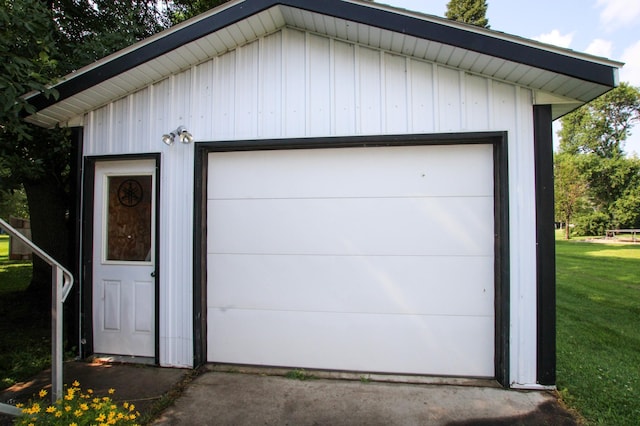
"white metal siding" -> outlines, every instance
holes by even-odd
[[[198,141],[345,135],[494,131],[508,131],[510,212],[511,288],[511,380],[518,384],[535,384],[535,275],[535,200],[532,119],[532,93],[526,89],[409,57],[402,58],[384,51],[292,29],[283,29],[210,60],[92,112],[85,117],[85,155],[93,155],[138,152],[162,152],[161,283],[161,364],[166,365],[192,365],[192,226],[193,147],[178,144],[168,148],[161,143],[160,136],[182,124],[186,125]],[[327,75],[312,68],[329,69]]]

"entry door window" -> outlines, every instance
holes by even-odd
[[[152,235],[152,175],[130,175],[126,176],[107,176],[108,193],[106,229],[106,261],[129,262],[147,262],[151,261]]]

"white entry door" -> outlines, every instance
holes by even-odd
[[[156,237],[155,233],[156,177],[154,160],[98,161],[95,167],[93,246],[93,327],[94,353],[146,357],[155,357],[155,269],[154,258]]]

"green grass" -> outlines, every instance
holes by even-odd
[[[640,420],[640,245],[627,245],[557,241],[556,249],[557,263],[557,310],[558,332],[557,341],[558,359],[557,384],[563,398],[567,404],[581,413],[589,424],[620,425],[637,425]]]
[[[7,235],[0,235],[0,262],[8,259],[9,249],[9,236]]]

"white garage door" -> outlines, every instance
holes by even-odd
[[[457,145],[286,150],[211,153],[208,160],[207,317],[208,360],[213,362],[377,372],[494,377],[494,244],[493,153],[491,145]]]

